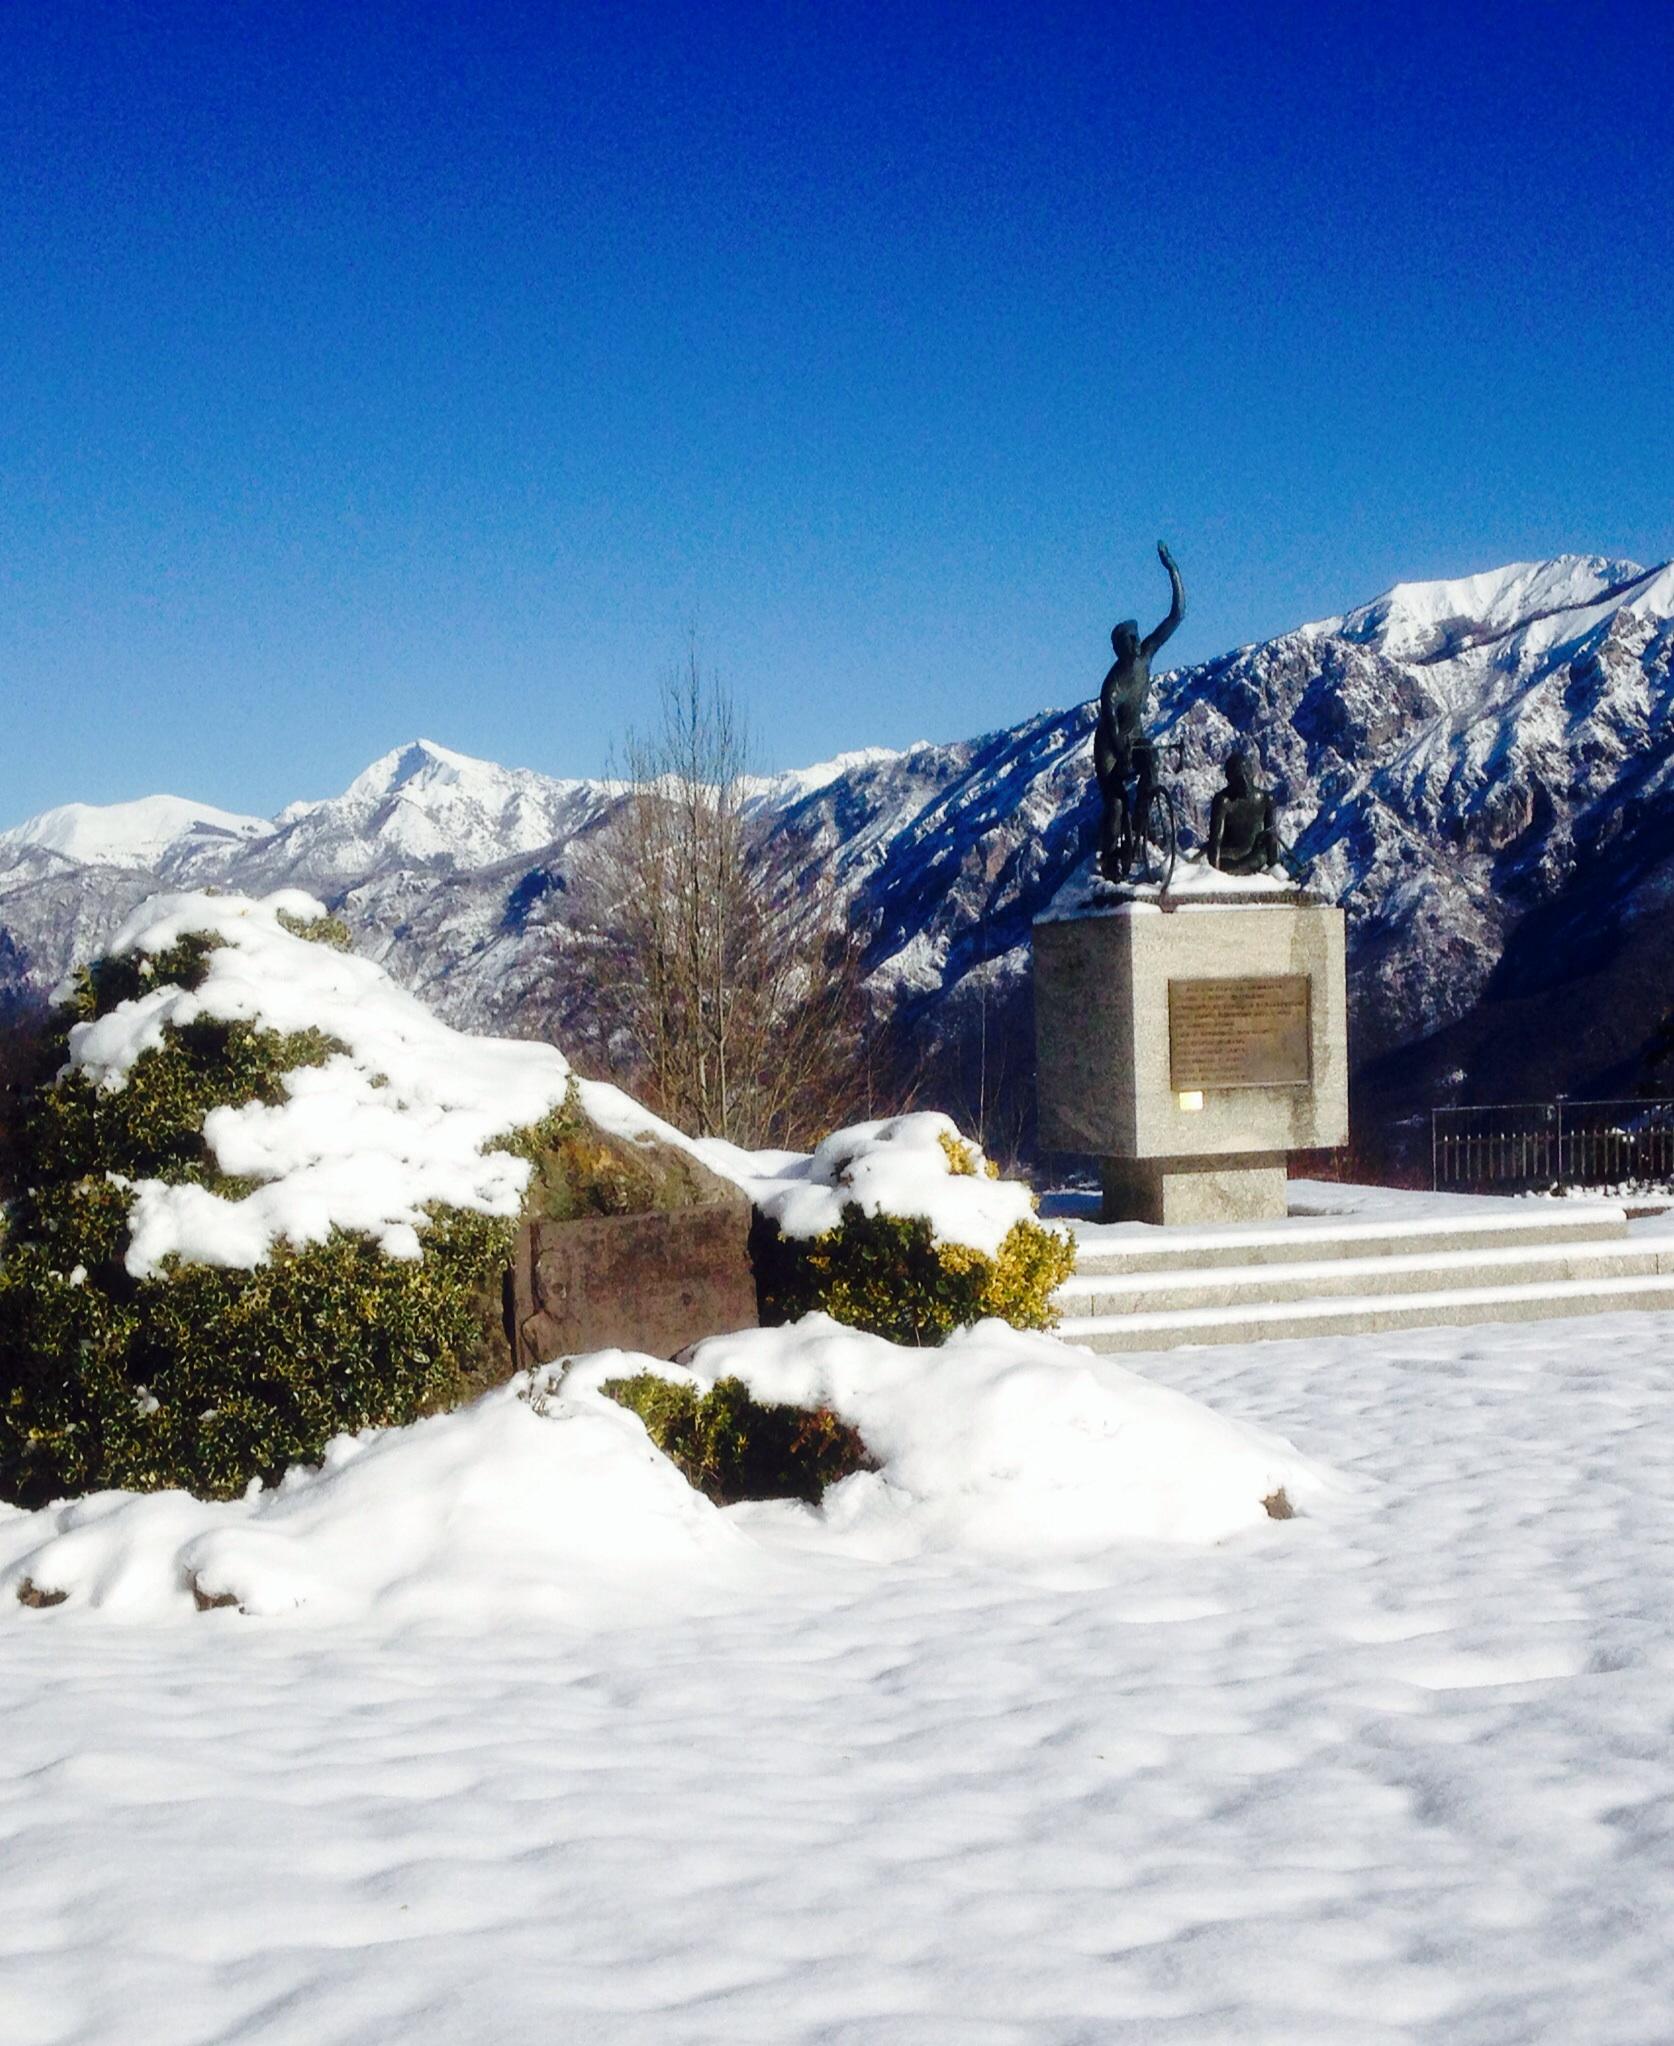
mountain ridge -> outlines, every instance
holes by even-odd
[[[1532,998],[1531,934],[1546,928],[1596,952],[1674,891],[1674,861],[1659,816],[1674,775],[1674,566],[1576,554],[1425,583],[1398,583],[1369,603],[1157,678],[1152,723],[1192,834],[1200,831],[1228,749],[1247,745],[1283,805],[1286,835],[1349,917],[1355,1059],[1368,1072],[1435,1040],[1502,999],[1546,1015],[1557,996]],[[230,839],[191,825],[148,866],[74,865],[19,825],[0,837],[0,985],[19,993],[53,978],[149,885],[309,886],[346,915],[358,941],[458,1022],[493,1028],[585,1027],[582,983],[602,912],[592,863],[600,827],[621,790],[599,781],[561,781],[414,739],[373,761],[340,796],[293,806]],[[968,1027],[1011,1032],[1013,1064],[1026,1059],[1028,924],[1089,849],[1098,806],[1090,758],[1095,705],[1087,700],[969,740],[858,750],[816,767],[754,779],[749,796],[787,889],[833,899],[863,933],[873,998],[930,1041],[953,1044]],[[1598,1071],[1624,1070],[1654,991],[1641,962],[1631,998],[1593,1062]],[[1458,1074],[1430,1072],[1420,1088],[1471,1091],[1491,1063],[1492,1032]]]

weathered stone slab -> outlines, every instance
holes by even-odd
[[[636,1214],[596,1216],[566,1221],[535,1220],[520,1230],[509,1303],[516,1369],[529,1368],[562,1356],[617,1346],[668,1359],[702,1337],[758,1325],[756,1289],[748,1248],[751,1208],[745,1195],[702,1205]]]
[[[512,1372],[603,1347],[620,1347],[668,1358],[705,1336],[757,1325],[759,1311],[749,1244],[752,1208],[744,1192],[671,1142],[605,1130],[580,1114],[567,1118],[549,1146],[537,1153],[510,1266],[480,1303],[477,1345],[461,1362],[468,1395],[504,1381]]]

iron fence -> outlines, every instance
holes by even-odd
[[[1674,1100],[1582,1101],[1562,1099],[1553,1102],[1500,1104],[1432,1110],[1432,1184],[1436,1189],[1529,1189],[1558,1185],[1608,1185],[1627,1181],[1674,1181]]]

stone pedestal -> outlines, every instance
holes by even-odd
[[[1253,1153],[1247,1157],[1132,1160],[1106,1157],[1100,1159],[1104,1219],[1134,1219],[1175,1226],[1265,1219],[1286,1214],[1287,1165],[1283,1154]]]
[[[1207,900],[1165,912],[1153,901],[1116,901],[1036,923],[1034,953],[1040,1142],[1045,1150],[1093,1156],[1101,1162],[1107,1217],[1180,1225],[1283,1216],[1288,1151],[1338,1146],[1348,1138],[1343,912],[1276,893],[1256,903],[1223,906]]]

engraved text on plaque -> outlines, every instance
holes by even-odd
[[[1178,1091],[1309,1085],[1311,1078],[1309,980],[1307,974],[1282,977],[1170,980],[1168,986],[1171,1087]]]

